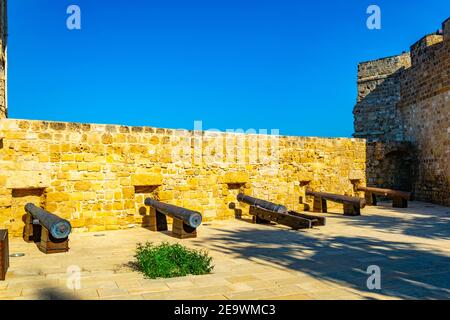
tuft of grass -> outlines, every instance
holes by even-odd
[[[136,265],[141,272],[147,277],[152,279],[161,278],[168,278],[179,277],[189,275],[201,275],[210,273],[215,267],[211,265],[212,259],[205,250],[195,250],[187,248],[178,243],[174,244],[170,244],[166,242],[156,245],[147,241],[145,244],[138,244],[135,255],[136,261]]]

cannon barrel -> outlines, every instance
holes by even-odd
[[[394,190],[390,189],[384,189],[372,187],[357,187],[357,191],[369,192],[384,196],[387,196],[400,197],[404,199],[409,200],[411,199],[411,194],[410,192]]]
[[[154,208],[160,212],[168,216],[181,220],[188,225],[193,228],[197,228],[202,222],[202,216],[199,212],[176,206],[157,201],[150,198],[145,199],[145,205],[150,206]]]
[[[343,204],[348,203],[359,206],[360,208],[364,208],[366,204],[366,200],[363,198],[353,197],[328,193],[320,192],[316,192],[307,190],[306,193],[307,196],[313,196],[318,197],[329,200],[334,201],[334,202]]]
[[[285,214],[289,213],[288,212],[287,208],[285,206],[277,204],[267,201],[251,197],[241,193],[237,195],[237,200],[244,203],[264,209],[278,213]]]
[[[40,224],[48,230],[52,237],[59,240],[63,239],[67,239],[70,233],[72,228],[70,222],[42,209],[31,203],[25,204],[25,211],[30,214],[33,218],[38,220]]]

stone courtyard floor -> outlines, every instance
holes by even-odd
[[[34,244],[27,244],[21,239],[13,239],[10,244],[10,253],[24,252],[26,256],[19,258],[11,258],[7,281],[0,282],[0,299],[244,299],[450,299],[450,208],[413,201],[408,209],[395,209],[384,203],[377,207],[365,207],[362,217],[346,217],[336,214],[327,214],[327,225],[316,229],[294,231],[281,226],[254,225],[245,221],[217,221],[205,224],[198,229],[198,239],[185,240],[181,242],[191,247],[207,249],[214,260],[215,268],[213,274],[172,279],[149,280],[129,267],[137,242],[179,241],[163,233],[152,232],[142,228],[96,233],[75,233],[70,238],[70,253],[46,255],[40,252]],[[365,272],[371,264],[381,268],[381,290],[368,290],[366,283],[369,275]],[[81,290],[67,290],[67,271],[69,266],[76,266],[81,269]]]

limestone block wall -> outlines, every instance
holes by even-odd
[[[0,228],[8,228],[13,235],[20,236],[22,232],[23,205],[30,201],[36,203],[57,214],[70,220],[77,231],[93,231],[145,226],[148,209],[143,204],[145,197],[151,196],[162,201],[200,211],[206,220],[232,218],[241,213],[248,214],[248,206],[238,204],[236,209],[230,209],[230,204],[236,201],[236,195],[240,192],[283,204],[294,210],[302,210],[310,204],[312,199],[305,199],[304,194],[307,185],[314,190],[354,195],[351,179],[359,179],[365,184],[365,141],[360,139],[336,139],[234,134],[216,133],[152,128],[2,119],[0,123]]]
[[[354,111],[355,117],[355,136],[368,139],[367,156],[367,179],[369,184],[384,187],[405,188],[413,191],[417,199],[446,205],[450,205],[450,172],[448,159],[450,154],[450,18],[442,24],[442,32],[427,35],[411,46],[411,53],[360,64],[358,78],[358,101]]]
[[[405,141],[395,142],[379,142],[368,142],[366,148],[366,153],[367,161],[366,168],[367,184],[370,186],[376,186],[382,188],[390,188],[398,190],[412,190],[416,177],[416,164],[417,160],[414,146],[409,142]]]
[[[449,162],[450,156],[450,40],[448,36],[450,32],[450,19],[443,23],[443,35],[430,35],[425,37],[412,46],[413,63],[411,67],[402,74],[401,94],[402,98],[399,106],[404,122],[403,132],[406,141],[410,141],[415,147],[417,155],[416,169],[417,173],[414,183],[414,190],[418,199],[444,204],[450,206],[450,166]]]

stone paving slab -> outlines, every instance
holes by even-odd
[[[147,279],[130,267],[137,243],[167,241],[173,243],[179,241],[164,233],[153,232],[140,228],[103,232],[104,236],[97,238],[98,233],[76,233],[71,236],[70,243],[71,250],[67,253],[51,255],[42,254],[34,244],[25,243],[22,239],[11,239],[10,252],[22,252],[26,254],[23,258],[12,258],[6,281],[0,283],[0,299],[97,299],[112,300],[205,299],[211,300],[240,299],[248,300],[263,299],[308,300],[313,299],[327,300],[332,299],[450,299],[450,212],[449,208],[412,201],[409,209],[395,209],[384,203],[377,207],[365,207],[361,217],[345,217],[340,214],[326,214],[327,225],[316,229],[295,231],[282,226],[256,225],[243,221],[215,221],[199,228],[197,238],[180,241],[190,247],[208,250],[216,267],[211,275],[191,276],[173,279]],[[371,264],[381,268],[381,290],[369,290],[366,283],[369,276],[366,271]],[[68,267],[77,267],[80,271],[80,289],[68,289]]]

